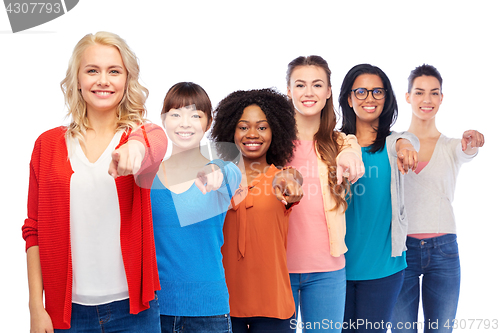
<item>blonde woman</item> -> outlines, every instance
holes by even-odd
[[[71,121],[70,126],[54,128],[42,134],[36,141],[31,160],[28,200],[28,216],[23,227],[23,237],[26,242],[31,323],[31,332],[76,332],[84,329],[88,332],[160,332],[159,311],[155,291],[159,289],[148,186],[152,181],[166,150],[166,137],[160,127],[145,123],[145,101],[149,91],[138,82],[139,68],[136,56],[119,36],[105,31],[84,36],[74,48],[65,79],[61,83]]]

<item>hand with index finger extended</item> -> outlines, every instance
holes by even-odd
[[[282,202],[286,205],[300,201],[303,196],[303,192],[302,187],[299,181],[295,178],[294,173],[297,172],[295,169],[293,173],[289,173],[285,170],[283,170],[275,175],[273,182],[273,186],[275,193],[277,199]],[[301,181],[301,174],[300,179]]]
[[[357,154],[350,152],[340,153],[337,163],[337,184],[340,185],[344,177],[348,178],[348,181],[353,184],[360,178],[364,175],[365,170],[364,165],[362,161]]]
[[[410,170],[415,171],[418,165],[418,153],[409,140],[405,139],[398,139],[396,143],[397,157],[397,164],[399,171],[403,174],[407,174]]]
[[[202,193],[205,194],[211,191],[215,191],[219,189],[222,184],[224,179],[224,175],[220,169],[217,165],[211,163],[211,164],[206,165],[198,172],[197,177],[195,181],[195,184]]]
[[[475,130],[468,130],[463,133],[462,139],[461,141],[462,151],[467,152],[465,153],[470,152],[470,154],[472,154],[476,152],[478,148],[483,146],[485,142],[483,134]]]
[[[136,140],[129,140],[129,141],[112,152],[112,160],[109,167],[108,172],[115,179],[120,176],[125,176],[131,174],[136,174],[140,170],[145,153],[145,149],[143,144]]]

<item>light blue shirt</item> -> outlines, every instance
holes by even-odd
[[[187,191],[177,194],[165,188],[156,176],[151,191],[151,201],[156,250],[161,289],[158,293],[160,308],[160,314],[174,316],[205,316],[220,315],[229,313],[229,298],[222,261],[221,247],[223,243],[223,225],[226,213],[232,196],[240,184],[241,178],[241,171],[232,163],[215,160],[210,163],[216,164],[222,169],[225,176],[225,181],[219,190],[209,192],[205,195],[193,184]]]

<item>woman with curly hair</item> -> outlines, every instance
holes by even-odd
[[[292,157],[296,132],[296,127],[293,112],[285,96],[271,89],[260,90],[240,91],[234,92],[221,101],[216,110],[215,122],[212,132],[212,137],[219,146],[229,142],[235,144],[241,154],[243,162],[239,164],[245,179],[232,200],[232,207],[227,213],[224,229],[223,259],[230,299],[231,318],[234,332],[290,332],[290,321],[294,316],[294,303],[288,273],[286,258],[288,219],[292,206],[302,198],[301,175],[293,169],[282,170],[282,166]]]
[[[78,332],[83,331],[160,332],[159,304],[154,291],[160,289],[155,253],[149,194],[149,186],[166,151],[167,140],[161,127],[145,122],[145,101],[149,91],[138,82],[139,68],[137,59],[124,40],[112,33],[99,32],[84,36],[74,48],[65,79],[61,83],[72,122],[68,127],[57,127],[42,134],[36,141],[31,160],[28,200],[28,216],[23,227],[23,236],[26,242],[31,322],[31,332]]]
[[[303,175],[305,196],[291,215],[287,258],[296,310],[301,316],[301,321],[296,326],[306,332],[340,331],[343,319],[345,298],[345,265],[344,254],[347,250],[344,242],[345,230],[345,218],[344,213],[347,205],[344,197],[349,188],[349,182],[354,183],[364,174],[360,148],[354,135],[347,136],[335,130],[336,120],[331,94],[330,70],[326,61],[319,56],[297,57],[288,64],[287,79],[288,95],[295,109],[295,117],[298,128],[298,139],[295,143],[296,149],[290,164],[298,169]],[[343,176],[346,170],[349,174],[346,180]]]
[[[390,81],[386,74],[380,68],[367,64],[361,64],[350,69],[343,81],[339,97],[339,103],[343,114],[342,131],[346,134],[355,134],[362,149],[362,156],[367,172],[352,189],[352,196],[348,199],[346,242],[349,250],[346,254],[346,269],[347,283],[344,332],[365,332],[386,331],[397,296],[402,286],[406,264],[405,257],[405,243],[407,220],[403,198],[404,180],[403,175],[416,168],[418,139],[409,132],[397,133],[390,130],[397,118],[398,106]],[[361,319],[366,325],[360,324]]]

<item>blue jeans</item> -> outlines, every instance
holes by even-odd
[[[291,321],[295,316],[295,315],[288,319],[283,319],[264,317],[231,317],[232,325],[233,329],[233,333],[258,333],[262,332],[285,333],[293,333],[293,329],[291,327]]]
[[[386,332],[390,322],[392,312],[403,283],[404,277],[404,270],[386,277],[370,280],[347,280],[346,304],[343,328],[342,333],[353,332]]]
[[[109,303],[95,306],[86,306],[73,303],[72,306],[71,325],[71,329],[55,329],[54,332],[83,333],[96,333],[127,332],[131,333],[144,332],[160,333],[160,320],[159,305],[157,297],[149,303],[150,308],[143,311],[135,315],[130,313],[129,299]]]
[[[297,320],[299,317],[299,308],[300,310],[300,321],[292,320],[292,328],[302,329],[302,332],[340,332],[344,314],[345,299],[346,291],[346,277],[345,268],[337,271],[312,273],[290,273],[290,280],[295,304]]]
[[[231,319],[228,313],[223,315],[189,317],[187,316],[175,316],[161,315],[161,332],[164,333],[232,333]]]
[[[407,243],[407,265],[404,283],[393,313],[392,324],[392,332],[416,333],[419,327],[426,332],[452,332],[453,326],[458,304],[460,285],[460,265],[457,240],[455,234],[449,234],[438,237],[420,240],[408,236]],[[424,321],[419,323],[418,316],[420,293],[420,275],[422,275],[421,284]]]

